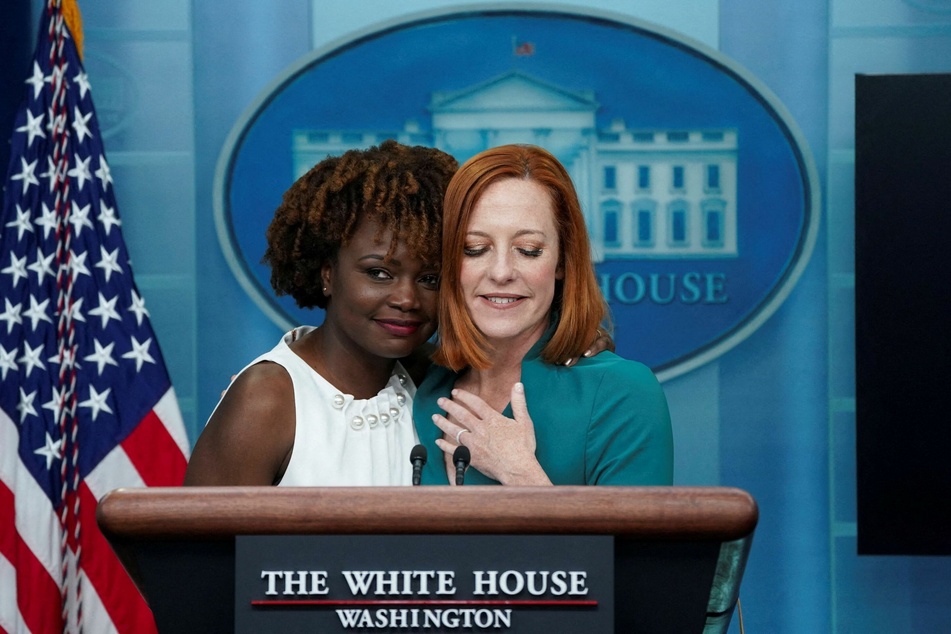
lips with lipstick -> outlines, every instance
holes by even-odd
[[[376,322],[385,330],[392,335],[400,337],[407,337],[413,335],[423,326],[423,322],[407,320],[385,319],[377,319]]]

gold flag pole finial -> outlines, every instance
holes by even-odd
[[[67,26],[73,39],[81,61],[83,58],[83,42],[82,19],[79,7],[76,0],[61,0],[61,10]]]

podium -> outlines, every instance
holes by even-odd
[[[723,487],[532,487],[467,486],[461,487],[344,487],[322,488],[241,487],[196,487],[117,489],[104,496],[97,509],[99,526],[152,609],[160,632],[233,632],[235,625],[235,541],[243,536],[322,535],[353,536],[437,535],[606,536],[613,538],[614,628],[616,632],[717,634],[726,632],[732,617],[758,517],[757,503],[745,490]]]

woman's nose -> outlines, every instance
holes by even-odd
[[[515,272],[513,255],[508,252],[496,252],[493,256],[488,272],[492,280],[498,282],[503,282],[511,280],[514,276]]]
[[[420,306],[419,290],[415,280],[407,278],[400,278],[396,283],[390,296],[390,303],[401,310],[406,311],[415,309]]]

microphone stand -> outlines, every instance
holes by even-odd
[[[465,472],[471,460],[471,454],[468,448],[463,445],[459,445],[454,452],[453,456],[453,460],[456,470],[455,483],[458,487],[464,484]]]
[[[427,451],[424,445],[418,443],[412,450],[410,456],[410,461],[413,465],[412,480],[412,485],[416,486],[420,485],[421,477],[421,471],[427,460]]]

